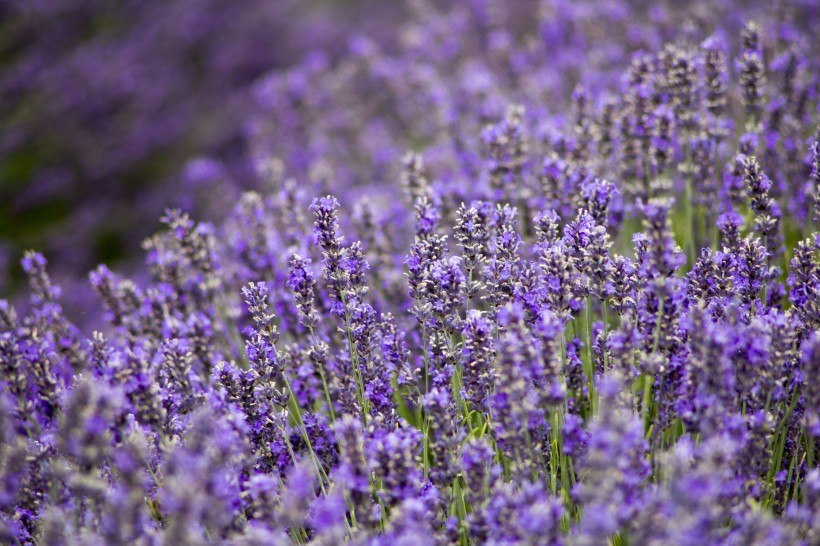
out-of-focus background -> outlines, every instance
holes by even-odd
[[[138,251],[141,239],[155,230],[164,207],[176,204],[202,214],[189,189],[204,177],[224,177],[231,182],[219,191],[250,185],[242,126],[255,110],[251,93],[255,82],[266,73],[292,66],[312,51],[324,51],[331,62],[346,50],[352,35],[363,32],[389,47],[402,16],[401,3],[367,0],[1,0],[0,5],[0,294],[15,290],[20,281],[17,262],[23,249],[36,248],[48,255],[52,271],[84,273],[100,261],[117,264]],[[214,201],[231,200],[236,196],[212,194]],[[227,202],[210,209],[229,211]],[[212,160],[194,160],[203,155]]]
[[[87,272],[100,261],[128,274],[141,262],[140,241],[159,228],[159,218],[168,206],[180,207],[199,219],[217,222],[234,210],[242,190],[262,188],[269,159],[276,157],[287,174],[306,184],[305,195],[332,189],[346,207],[364,195],[377,200],[379,192],[400,182],[402,157],[408,149],[420,150],[439,177],[436,184],[458,186],[480,156],[481,128],[502,118],[511,103],[524,104],[535,137],[548,143],[550,127],[560,126],[571,114],[570,98],[579,85],[596,91],[592,110],[603,113],[607,93],[618,94],[636,51],[659,51],[672,40],[694,48],[710,34],[725,38],[731,60],[738,53],[740,32],[749,19],[758,19],[765,30],[766,59],[772,75],[793,71],[806,104],[816,104],[818,75],[811,65],[789,59],[816,59],[817,0],[690,0],[463,0],[65,0],[0,0],[0,295],[15,295],[23,285],[18,259],[26,248],[41,249],[49,260],[49,271],[63,287],[67,310],[82,308]],[[771,97],[768,119],[781,120],[776,97]],[[741,109],[734,90],[730,110]],[[810,132],[812,128],[795,128],[795,135]]]

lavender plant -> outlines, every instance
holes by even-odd
[[[172,208],[145,244],[146,268],[130,280],[101,265],[89,275],[102,325],[88,332],[68,320],[44,255],[29,251],[21,258],[31,295],[24,305],[0,304],[0,542],[18,545],[67,544],[354,544],[509,545],[817,544],[820,513],[820,149],[817,38],[810,30],[818,15],[801,3],[749,11],[743,2],[702,21],[705,11],[660,1],[648,22],[631,2],[592,3],[612,18],[606,32],[583,3],[542,1],[538,15],[515,3],[489,1],[449,7],[414,1],[395,49],[358,36],[336,63],[312,57],[259,83],[265,113],[247,123],[261,186],[242,195],[223,222],[209,223]]]

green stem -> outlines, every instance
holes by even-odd
[[[367,416],[369,412],[369,405],[367,400],[364,395],[364,391],[363,380],[361,376],[361,369],[355,342],[353,340],[348,306],[343,290],[338,290],[344,310],[344,317],[345,331],[348,343],[351,365],[356,386],[356,392],[364,427],[367,428]]]
[[[685,218],[687,234],[685,244],[689,267],[692,267],[696,259],[696,249],[697,247],[695,239],[693,214],[692,193],[691,180],[687,170],[685,177]],[[686,165],[689,166],[689,153],[687,144],[686,158]]]
[[[593,350],[593,340],[592,315],[591,309],[592,303],[592,298],[587,295],[585,308],[587,352],[588,356],[587,375],[587,379],[589,394],[589,409],[590,415],[594,415],[596,408],[596,397],[594,376],[596,371],[595,368]]]
[[[303,421],[299,404],[292,389],[286,372],[283,370],[282,375],[289,393],[288,403],[292,408],[292,414],[294,415],[298,429],[308,448],[315,467],[320,478],[320,484],[323,494],[326,494],[325,485],[325,481],[330,482],[314,450]],[[291,446],[291,455],[295,463],[296,459]],[[287,435],[285,432],[284,436],[287,440]]]
[[[651,392],[654,381],[654,377],[648,373],[643,376],[643,383],[642,410],[644,414],[645,422],[645,426],[649,426],[651,422],[651,414],[650,410],[651,400]]]
[[[423,397],[429,390],[429,356],[428,343],[429,343],[426,324],[422,323],[423,367],[424,365],[424,380],[425,386],[424,393],[419,393],[419,399],[418,404],[420,415],[421,426],[423,434],[423,467],[425,480],[427,479],[430,471],[429,450],[429,429],[428,416],[423,407]]]
[[[321,379],[326,400],[332,423],[336,420],[334,406],[332,402],[324,368],[323,361],[318,361],[318,368]],[[309,330],[312,346],[316,348],[317,344],[313,327],[309,325]]]

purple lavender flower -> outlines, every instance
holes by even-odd
[[[820,140],[815,140],[811,147],[812,153],[811,180],[811,193],[812,215],[812,220],[815,225],[820,225]]]
[[[675,119],[673,110],[664,105],[659,107],[655,110],[650,118],[650,129],[651,133],[650,146],[650,163],[655,179],[652,189],[653,193],[650,196],[658,196],[663,195],[667,188],[662,185],[660,178],[663,174],[671,158],[673,152],[672,147],[672,133]]]
[[[526,160],[526,143],[523,124],[524,109],[520,104],[509,108],[503,121],[497,124],[488,126],[482,131],[482,140],[486,148],[486,156],[485,163],[491,186],[497,199],[509,200],[519,188],[521,172]]]
[[[517,227],[517,216],[518,212],[516,208],[506,205],[496,210],[492,220],[494,234],[489,243],[491,254],[484,269],[484,282],[487,294],[486,299],[495,310],[512,300],[514,288],[520,272],[520,265],[519,248],[521,241]]]
[[[732,252],[737,252],[740,246],[741,234],[741,229],[744,223],[743,218],[733,210],[724,213],[719,216],[716,223],[720,235],[722,247]]]
[[[277,356],[275,346],[279,336],[278,330],[274,322],[274,315],[268,312],[268,289],[266,283],[249,283],[243,290],[243,295],[256,327],[248,327],[245,332],[247,339],[245,354],[251,365],[260,377],[269,378],[274,378],[282,371],[282,367]]]
[[[433,457],[430,478],[432,482],[442,488],[448,486],[457,475],[459,470],[458,457],[459,448],[464,438],[464,431],[455,425],[458,421],[457,416],[456,405],[452,402],[447,391],[434,388],[424,396],[422,404],[425,411],[429,415],[430,431],[430,451]]]
[[[416,217],[415,231],[417,236],[422,239],[428,238],[436,229],[439,223],[440,215],[438,207],[425,194],[416,199],[414,206]]]
[[[461,261],[456,256],[437,260],[431,264],[427,282],[427,301],[431,308],[433,314],[441,324],[457,322],[458,318],[453,316],[453,312],[460,308],[464,284],[466,280],[461,269]]]
[[[695,61],[691,52],[684,48],[668,45],[661,54],[660,60],[663,65],[665,78],[664,87],[669,94],[675,117],[683,130],[683,138],[688,138],[698,127],[697,111],[700,107],[699,100],[700,94],[698,89],[697,72]]]
[[[429,182],[424,172],[424,164],[423,157],[419,154],[408,152],[402,160],[403,165],[402,178],[402,183],[411,197],[412,201],[415,202],[423,196],[426,196],[429,191]]]
[[[820,434],[820,419],[817,418],[820,413],[820,392],[818,392],[816,383],[809,381],[805,384],[806,414],[808,421],[808,426],[811,433],[815,438]],[[803,342],[801,359],[803,367],[803,373],[806,378],[813,377],[817,370],[818,364],[820,364],[820,338],[816,332],[812,334]]]
[[[636,272],[634,264],[628,258],[619,255],[615,255],[612,260],[606,287],[605,292],[611,296],[611,307],[618,315],[622,315],[635,309],[636,303],[636,295],[635,291],[637,280],[635,274]]]
[[[0,302],[0,543],[335,544],[813,544],[818,508],[817,333],[820,322],[818,235],[807,221],[818,181],[816,98],[816,13],[797,3],[786,10],[730,2],[692,19],[691,7],[658,5],[646,15],[628,2],[582,4],[491,0],[458,5],[413,1],[401,18],[370,19],[391,37],[373,40],[367,28],[341,48],[314,54],[258,80],[256,108],[228,162],[194,159],[186,175],[185,209],[198,210],[199,193],[230,189],[231,178],[249,188],[228,205],[210,198],[204,222],[171,207],[160,231],[145,241],[146,267],[129,266],[129,279],[102,265],[88,276],[102,308],[93,313],[75,287],[36,253],[26,252],[21,263],[30,296]],[[0,163],[3,176],[30,169],[25,157]],[[735,89],[726,66],[728,51],[740,51]],[[0,148],[16,149],[14,123]],[[357,238],[342,237],[343,215]],[[716,33],[704,42],[699,29],[706,24]],[[94,17],[90,4],[71,17]],[[739,28],[752,13],[761,23]],[[73,250],[73,238],[55,241]]]
[[[314,293],[315,281],[310,260],[302,258],[298,254],[294,254],[290,261],[289,268],[289,277],[287,283],[288,287],[293,291],[296,298],[296,303],[299,314],[300,323],[307,328],[312,330],[316,325],[318,319],[314,306]]]
[[[561,239],[560,222],[560,218],[554,210],[551,209],[544,212],[538,213],[534,220],[535,225],[534,228],[540,244],[545,247],[556,243]]]
[[[462,381],[464,399],[469,402],[472,408],[481,411],[487,411],[487,397],[493,385],[494,377],[493,362],[495,358],[493,347],[493,331],[491,323],[477,310],[470,310],[464,322],[462,333],[465,339],[462,355],[464,360]]]
[[[763,240],[771,258],[777,258],[782,251],[781,246],[781,235],[779,226],[781,213],[777,203],[769,196],[772,188],[772,182],[762,171],[760,166],[754,157],[749,157],[745,160],[743,178],[747,190],[751,209],[755,215],[754,230]]]
[[[584,292],[600,299],[605,297],[606,283],[610,273],[611,263],[609,256],[609,249],[611,245],[605,226],[596,223],[595,219],[586,211],[582,209],[574,221],[567,224],[564,231],[564,241],[571,254],[574,268],[583,276]]]
[[[580,544],[596,544],[629,523],[636,513],[641,510],[643,482],[649,474],[649,465],[644,456],[649,447],[644,437],[642,425],[628,410],[614,406],[603,412],[590,428],[589,443],[582,465],[587,474],[579,494],[589,517],[585,518],[575,539]],[[601,386],[601,392],[606,394],[608,404],[616,404],[612,394],[619,389],[618,385]]]
[[[311,203],[310,210],[314,213],[315,221],[313,235],[314,242],[322,248],[322,254],[324,258],[325,272],[326,279],[336,293],[337,298],[343,282],[341,276],[342,244],[343,238],[338,235],[338,227],[337,211],[339,204],[335,197],[328,196],[316,199]]]
[[[800,241],[794,251],[788,281],[790,289],[789,298],[802,322],[808,328],[817,328],[820,323],[820,304],[815,296],[820,288],[820,264],[815,257],[815,250],[809,241]]]
[[[580,283],[573,269],[569,251],[560,243],[559,243],[540,249],[540,255],[539,264],[544,280],[546,290],[544,296],[545,302],[551,311],[562,320],[566,320],[570,317],[572,312],[578,310],[580,303],[579,297],[580,293],[579,287]]]
[[[485,540],[488,532],[485,512],[481,510],[482,506],[489,498],[490,492],[495,484],[492,471],[493,457],[493,450],[487,442],[481,439],[469,439],[462,445],[461,464],[466,487],[466,499],[474,509],[468,518],[469,535],[476,540],[481,541]]]
[[[476,270],[485,260],[486,245],[488,241],[487,227],[483,223],[475,207],[467,207],[462,203],[457,212],[457,220],[454,230],[455,237],[463,251],[463,261],[467,274],[467,281],[465,285],[466,296],[470,302],[482,287],[480,281],[474,277]]]
[[[506,484],[496,490],[486,509],[489,530],[486,544],[500,545],[512,543],[526,545],[542,544],[546,546],[560,546],[566,543],[561,528],[561,521],[564,516],[564,508],[561,499],[547,496],[541,484],[525,483],[519,490],[510,484]]]
[[[376,479],[380,480],[384,487],[378,494],[387,509],[391,509],[403,500],[417,497],[420,492],[423,475],[418,461],[421,449],[420,434],[416,429],[406,428],[401,428],[388,432],[380,431],[370,438],[366,444],[367,456],[371,470]]]
[[[104,462],[111,452],[109,433],[114,430],[121,424],[125,405],[125,398],[121,389],[112,389],[105,385],[97,385],[89,381],[83,381],[74,387],[65,406],[59,430],[58,445],[60,451],[71,458],[77,466],[80,472],[88,473],[95,467]]]
[[[603,179],[597,178],[583,182],[581,189],[583,199],[580,208],[587,210],[597,224],[607,227],[614,224],[616,225],[620,217],[622,203],[619,202],[620,192],[617,186],[613,182]]]
[[[713,35],[701,44],[701,48],[704,54],[704,78],[706,86],[705,103],[706,109],[713,118],[710,128],[713,137],[718,141],[725,137],[727,130],[725,117],[728,103],[727,95],[728,87],[727,46],[721,38]]]
[[[370,492],[369,473],[366,456],[364,440],[360,422],[351,416],[345,415],[336,423],[336,434],[340,452],[341,465],[338,467],[336,479],[344,489],[352,505],[357,524],[365,527],[372,526],[375,522],[376,514]]]
[[[761,38],[761,28],[752,20],[744,29],[742,39],[743,50],[736,62],[736,68],[740,74],[741,94],[745,110],[750,121],[754,124],[759,122],[764,99],[763,90],[765,83],[765,70],[763,60]]]
[[[643,212],[646,217],[644,224],[649,244],[645,259],[639,260],[641,274],[653,278],[667,278],[685,262],[685,257],[676,244],[672,236],[670,226],[669,213],[672,203],[667,200],[659,199],[647,202],[643,207]]]

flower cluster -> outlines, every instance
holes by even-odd
[[[43,255],[28,251],[21,262],[31,290],[27,306],[0,302],[0,543],[7,544],[330,545],[428,544],[432,545],[817,544],[820,515],[820,168],[817,37],[810,30],[818,15],[799,3],[746,23],[739,5],[714,36],[698,36],[700,24],[679,25],[677,4],[660,3],[648,23],[629,2],[601,3],[612,23],[590,21],[588,3],[543,2],[538,16],[493,0],[445,9],[414,1],[398,46],[389,51],[360,36],[336,65],[314,57],[259,84],[266,113],[248,124],[263,186],[243,194],[224,221],[211,224],[171,208],[160,231],[145,242],[146,270],[129,280],[101,265],[89,275],[105,325],[87,333],[67,319]]]

